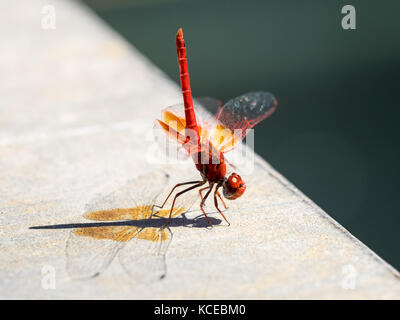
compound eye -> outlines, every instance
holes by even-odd
[[[240,177],[240,176],[235,173],[234,173],[229,177],[228,182],[231,187],[235,189],[240,187],[242,183],[241,183],[242,181]]]

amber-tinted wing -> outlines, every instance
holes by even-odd
[[[245,137],[250,129],[273,113],[277,106],[277,101],[271,93],[265,92],[250,92],[235,98],[222,105],[220,101],[208,97],[195,99],[195,109],[200,135],[200,140],[203,146],[212,146],[210,150],[216,149],[224,153],[229,151],[236,147]],[[193,150],[187,142],[185,135],[185,126],[186,124],[183,112],[185,106],[181,104],[167,108],[163,110],[161,120],[158,120],[158,124],[169,137],[183,147],[186,151]],[[211,112],[216,112],[214,118],[206,111],[202,107]]]
[[[161,128],[168,136],[170,138],[181,144],[185,143],[185,129],[186,123],[185,119],[180,110],[184,108],[183,104],[179,105],[172,106],[162,110],[162,115],[160,120],[157,119],[156,128]]]
[[[161,119],[157,120],[156,125],[156,129],[161,129],[172,141],[176,142],[178,146],[183,148],[187,153],[189,155],[198,149],[196,149],[191,147],[190,141],[187,140],[185,131],[186,123],[183,112],[184,108],[184,104],[178,104],[167,108],[162,111]],[[206,112],[201,108],[202,102],[196,99],[195,102],[196,117],[197,119],[200,137],[200,142],[203,144],[208,141],[210,130],[215,120]],[[163,137],[159,137],[156,132],[156,137],[160,143],[160,147],[165,150],[167,150],[169,146],[163,143]]]

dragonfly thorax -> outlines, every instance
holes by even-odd
[[[226,177],[227,171],[225,159],[223,153],[209,152],[204,150],[194,154],[192,159],[196,162],[196,167],[200,172],[204,180],[206,180],[211,184],[215,183],[223,187],[223,193],[225,198],[229,200],[233,200],[239,198],[243,194],[246,189],[246,185],[238,173],[233,173],[228,177]]]
[[[200,172],[204,180],[206,180],[211,183],[218,183],[222,184],[225,179],[226,173],[226,165],[223,154],[221,153],[217,156],[213,153],[206,151],[202,151],[194,154],[192,159],[195,161],[196,167]]]

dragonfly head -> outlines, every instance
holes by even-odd
[[[243,194],[246,189],[246,185],[245,183],[239,175],[235,173],[232,173],[223,183],[223,193],[225,198],[231,200],[237,199],[239,197]]]

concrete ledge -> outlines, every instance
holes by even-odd
[[[264,161],[256,156],[256,171],[247,179],[248,189],[244,198],[231,203],[227,214],[232,225],[228,228],[217,226],[211,230],[199,226],[190,228],[179,217],[171,229],[173,237],[165,251],[165,265],[167,273],[164,279],[144,284],[124,270],[122,260],[116,257],[97,277],[86,280],[72,280],[66,268],[68,253],[66,247],[74,228],[30,229],[34,226],[78,224],[88,222],[82,215],[99,195],[104,197],[128,185],[132,178],[157,170],[144,159],[155,118],[159,116],[162,107],[174,104],[181,99],[178,87],[144,57],[106,26],[86,8],[73,1],[49,1],[33,0],[0,4],[2,43],[0,64],[3,76],[0,81],[1,102],[0,111],[0,298],[62,298],[73,299],[88,298],[231,299],[235,298],[276,299],[285,298],[338,299],[400,299],[399,273],[364,245],[318,207]],[[40,26],[42,6],[52,4],[57,12],[56,30],[45,30]],[[193,167],[177,169],[169,165],[161,168],[175,178],[197,174]],[[120,246],[114,255],[145,252],[128,242],[128,247]],[[129,200],[127,195],[133,188],[126,188],[127,194],[121,196],[121,204]],[[83,249],[93,238],[83,242],[79,250]],[[133,269],[138,260],[129,257]],[[192,212],[188,217],[195,217],[199,212]],[[140,244],[158,243],[147,241]]]

